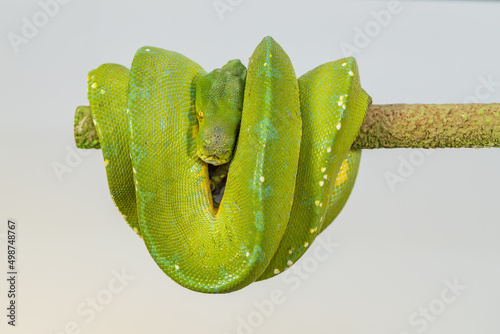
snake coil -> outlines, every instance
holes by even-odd
[[[247,70],[241,124],[223,198],[218,209],[214,209],[207,164],[196,157],[196,139],[198,128],[195,106],[195,80],[207,73],[197,64],[181,54],[153,47],[143,47],[137,51],[130,69],[116,64],[104,64],[88,74],[88,95],[92,116],[99,135],[111,197],[128,224],[142,237],[150,254],[160,268],[175,281],[187,288],[204,293],[223,293],[240,289],[253,282],[275,276],[288,268],[301,257],[318,234],[326,228],[340,212],[351,192],[358,170],[361,151],[351,149],[371,101],[370,96],[361,88],[356,61],[351,57],[323,64],[297,79],[289,57],[271,37],[266,37],[257,47],[250,59]]]

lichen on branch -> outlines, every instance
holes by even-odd
[[[93,120],[89,106],[78,106],[75,113],[74,126],[74,134],[76,146],[83,149],[90,149],[92,148],[97,149],[101,148],[97,132]]]
[[[467,148],[500,147],[500,103],[486,104],[402,104],[372,105],[368,111],[357,138],[353,144],[354,148],[368,149],[385,148]]]

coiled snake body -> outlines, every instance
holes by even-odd
[[[350,150],[372,99],[361,88],[355,58],[346,58],[321,65],[297,79],[289,57],[272,38],[266,37],[258,46],[250,59],[246,73],[241,121],[236,145],[229,170],[224,194],[219,207],[214,209],[207,163],[198,158],[196,141],[199,129],[196,106],[196,81],[207,74],[199,65],[181,54],[152,47],[143,47],[137,51],[130,70],[118,64],[105,64],[90,72],[88,80],[90,107],[101,143],[111,197],[127,222],[143,239],[151,255],[159,267],[175,281],[187,288],[205,293],[221,293],[237,290],[257,280],[263,280],[283,272],[301,257],[318,234],[326,228],[342,209],[353,187],[360,160],[360,151]]]

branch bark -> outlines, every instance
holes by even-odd
[[[384,148],[465,148],[500,147],[500,103],[487,104],[404,104],[372,105],[368,111],[357,138],[353,144],[353,148],[369,149]]]
[[[90,149],[92,148],[97,149],[101,148],[96,128],[91,114],[90,107],[86,106],[78,106],[75,112],[74,127],[74,134],[75,142],[77,147],[83,149]]]
[[[467,148],[500,147],[500,103],[486,104],[401,104],[373,105],[369,108],[357,138],[353,144],[353,148],[362,149],[392,148]],[[93,148],[100,149],[99,140],[89,107],[81,106],[76,109],[74,128],[76,147],[86,149]]]

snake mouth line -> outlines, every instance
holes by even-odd
[[[220,158],[216,155],[205,155],[198,151],[197,154],[200,159],[207,163],[212,165],[217,166],[227,163],[230,160]]]

